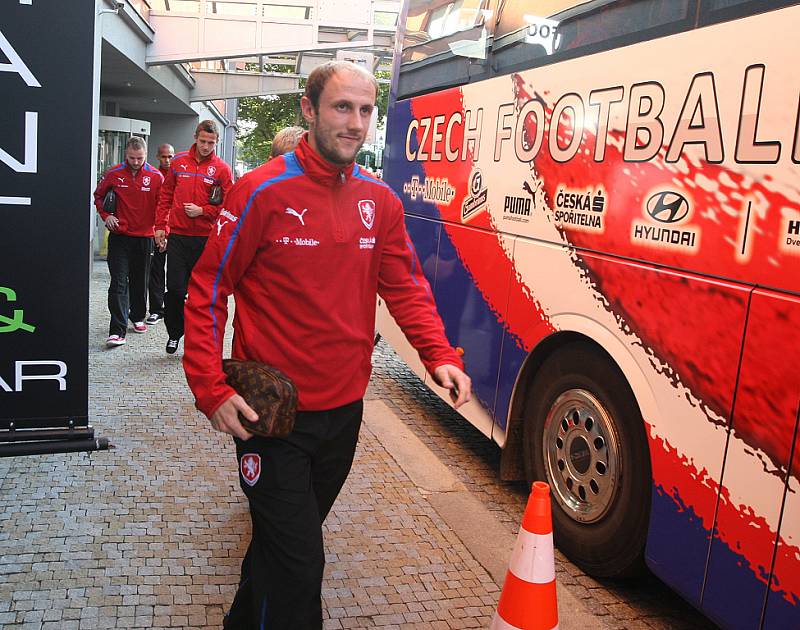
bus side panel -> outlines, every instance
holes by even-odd
[[[431,287],[431,289],[435,294],[437,278],[437,262],[441,225],[437,222],[417,217],[406,215],[405,220],[406,230],[412,241],[423,272]]]
[[[485,204],[475,206],[476,219],[468,227],[460,226],[469,184],[474,173],[472,159],[476,144],[467,142],[465,147],[463,138],[448,138],[447,149],[456,152],[456,159],[448,160],[443,143],[435,141],[436,133],[430,125],[439,125],[440,117],[464,116],[461,90],[454,88],[440,93],[395,103],[388,133],[389,140],[385,166],[385,180],[400,196],[407,214],[422,216],[443,221],[436,301],[451,343],[465,349],[464,361],[480,403],[493,417],[495,424],[505,427],[508,410],[508,395],[496,411],[495,404],[501,346],[508,353],[525,356],[520,341],[510,333],[504,315],[508,305],[509,283],[515,284],[510,249],[504,249],[484,210]],[[492,426],[481,426],[481,430],[491,434]],[[406,153],[407,149],[417,158],[411,160]],[[449,276],[447,281],[440,280],[443,272]]]
[[[590,313],[596,329],[577,330],[603,345],[627,377],[644,420],[649,440],[653,482],[650,528],[645,557],[653,570],[695,604],[699,604],[715,511],[747,309],[749,289],[730,283],[697,277],[581,251],[576,257],[575,268],[580,271],[584,285],[565,285],[566,271],[560,271],[561,293],[539,280],[540,289],[533,294],[543,301],[556,328],[564,330],[562,313]],[[544,259],[540,250],[536,268],[557,269],[557,260],[551,255]],[[518,264],[528,266],[535,262],[518,257]]]
[[[401,101],[392,103],[390,108],[387,131],[387,140],[384,158],[384,166],[383,179],[396,193],[402,200],[405,212],[425,216],[436,217],[438,213],[434,205],[424,202],[422,195],[411,195],[407,182],[411,182],[415,176],[418,181],[423,175],[422,165],[418,163],[407,161],[405,155],[405,132],[412,120],[411,101]],[[410,134],[410,141],[416,150],[418,143],[415,134]]]
[[[647,556],[654,569],[672,583],[683,584],[686,596],[698,603],[716,501],[741,343],[720,343],[727,336],[742,340],[748,290],[726,283],[706,280],[595,255],[579,254],[568,248],[520,239],[514,248],[514,265],[525,294],[540,308],[535,312],[523,299],[509,299],[508,321],[522,326],[515,330],[525,348],[533,348],[551,331],[575,331],[601,343],[623,369],[637,395],[649,431],[654,480],[652,531]],[[669,345],[661,334],[680,329],[695,340],[691,362],[684,363],[679,371],[669,362]],[[513,381],[521,362],[509,363],[504,349],[500,386]],[[695,309],[695,304],[716,304],[705,317]],[[703,400],[712,399],[726,411],[719,415]]]
[[[409,237],[412,241],[423,272],[431,287],[432,293],[435,287],[436,271],[436,259],[441,225],[434,221],[406,215],[405,220],[405,226]],[[417,352],[407,341],[404,334],[389,313],[384,304],[378,308],[376,319],[376,328],[381,335],[395,350],[417,376],[424,380],[426,375],[426,370]]]
[[[529,311],[527,328],[516,330],[525,347],[535,347],[545,335],[545,322],[551,330],[577,332],[600,344],[621,368],[631,386],[646,425],[653,476],[652,512],[646,553],[649,566],[696,604],[700,601],[706,558],[713,524],[746,315],[749,289],[729,283],[706,279],[524,239],[519,239],[514,250],[514,264],[525,287],[547,321],[541,322]],[[673,362],[676,348],[671,343],[677,335],[691,340],[691,361]],[[509,308],[508,321],[522,323],[523,319],[513,310],[525,307],[521,301]]]
[[[796,591],[788,592],[784,583],[797,585],[800,581],[800,555],[798,551],[797,537],[795,534],[793,545],[786,541],[789,536],[786,531],[800,523],[800,455],[800,427],[795,426],[794,453],[788,492],[785,498],[781,535],[779,540],[764,624],[764,630],[781,630],[787,628],[800,628],[800,594]]]
[[[518,337],[508,334],[502,349],[502,356],[498,381],[497,398],[495,409],[495,413],[497,420],[497,428],[504,433],[508,430],[508,417],[518,377],[529,354],[522,345]],[[529,339],[534,339],[538,341],[552,332],[552,327],[542,324],[538,330],[531,332]],[[499,443],[502,440],[495,438]]]
[[[441,236],[439,252],[437,282],[435,297],[450,343],[464,350],[463,360],[473,383],[473,393],[490,413],[494,414],[501,345],[503,341],[502,313],[495,312],[487,302],[473,279],[459,260],[459,252],[446,229]],[[485,251],[496,246],[497,235],[463,226],[451,228],[459,248],[474,251]],[[508,270],[500,265],[483,270],[498,276],[493,298],[494,304],[505,304],[507,300]],[[500,287],[506,287],[505,295]]]
[[[777,530],[789,466],[790,450],[795,432],[800,384],[795,357],[800,354],[800,299],[757,290],[753,293],[732,425],[732,434],[726,460],[702,608],[728,628],[754,628],[758,626],[772,566]],[[773,627],[800,627],[800,610],[797,606],[800,584],[799,566],[800,521],[797,517],[797,477],[788,480],[793,490],[781,523],[778,555],[775,562],[770,603],[772,622],[791,619],[793,623]],[[759,509],[746,501],[744,489],[758,486]]]
[[[453,188],[460,179],[461,186],[466,187],[466,175],[458,175],[463,171],[469,172],[469,165],[462,161],[454,163],[445,162],[437,164],[427,160],[409,160],[406,154],[406,141],[409,149],[415,156],[420,146],[420,140],[424,135],[427,139],[426,150],[430,151],[431,141],[431,133],[415,132],[413,126],[424,113],[416,112],[417,108],[422,109],[423,104],[434,111],[445,109],[449,111],[461,111],[461,92],[456,88],[423,100],[418,99],[395,102],[390,113],[385,156],[384,180],[399,196],[407,213],[437,219],[442,218],[437,204],[442,198],[451,199],[457,194]],[[428,171],[435,165],[447,172],[442,181],[435,182]],[[424,116],[426,120],[430,120],[432,116]]]

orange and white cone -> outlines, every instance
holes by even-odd
[[[533,484],[500,598],[497,610],[490,630],[558,630],[558,619],[551,509],[549,484],[538,481]]]

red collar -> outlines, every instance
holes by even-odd
[[[341,168],[330,163],[321,156],[312,148],[308,142],[306,133],[297,146],[295,150],[295,154],[302,169],[313,179],[320,182],[332,184],[341,179],[343,173],[346,180],[352,175],[355,163],[351,163],[345,167]]]
[[[189,154],[199,165],[206,161],[212,159],[215,155],[214,150],[207,158],[200,159],[196,150],[196,143],[194,143],[189,150]]]
[[[135,173],[126,159],[125,161],[125,168],[128,173],[134,181],[138,177],[144,169],[144,163],[143,166],[136,172]]]

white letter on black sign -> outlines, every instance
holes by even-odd
[[[5,72],[15,72],[21,76],[28,87],[42,87],[2,33],[0,31],[0,49],[8,59],[10,63],[6,63],[0,64],[0,71]]]
[[[37,149],[38,127],[38,113],[34,112],[25,112],[25,151],[24,162],[18,161],[0,147],[0,160],[18,173],[33,173],[37,172]]]
[[[60,391],[65,391],[67,386],[65,377],[67,373],[67,368],[66,363],[59,361],[16,361],[15,372],[15,391],[22,391],[23,381],[42,380],[53,380],[58,383]],[[24,366],[52,366],[58,369],[55,374],[24,374]]]

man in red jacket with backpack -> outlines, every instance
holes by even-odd
[[[159,171],[146,163],[147,144],[141,137],[133,136],[127,141],[124,162],[113,167],[107,171],[94,192],[94,203],[109,232],[107,262],[111,277],[108,295],[108,306],[111,316],[107,346],[112,347],[124,345],[126,341],[127,324],[129,317],[135,332],[144,333],[148,329],[144,322],[146,307],[148,273],[153,244],[155,213],[163,178]],[[112,192],[116,199],[113,208],[106,207],[104,202],[107,195]]]
[[[428,285],[405,229],[402,204],[389,187],[361,171],[353,160],[364,141],[376,99],[377,84],[373,76],[349,62],[327,62],[310,73],[301,105],[310,130],[294,150],[274,159],[240,179],[227,198],[205,250],[192,275],[186,312],[185,372],[198,406],[216,429],[234,435],[242,488],[249,501],[254,534],[242,565],[241,584],[223,627],[315,630],[322,627],[321,595],[324,555],[321,526],[350,471],[360,428],[364,395],[371,371],[376,300],[379,293],[437,382],[451,390],[456,407],[470,400],[470,383],[458,354],[448,343]],[[273,365],[292,378],[298,390],[298,411],[292,433],[284,440],[249,435],[240,422],[239,413],[252,422],[258,416],[226,382],[221,363],[228,297],[232,292],[236,299],[232,356]]]
[[[226,194],[232,185],[231,168],[214,152],[219,136],[216,124],[210,120],[204,120],[196,127],[195,144],[187,151],[176,155],[172,161],[163,186],[156,215],[155,240],[157,246],[162,247],[166,243],[167,258],[166,293],[164,298],[165,322],[168,334],[166,353],[171,354],[176,352],[180,339],[184,333],[184,302],[191,272],[202,252],[209,234],[215,223]]]

